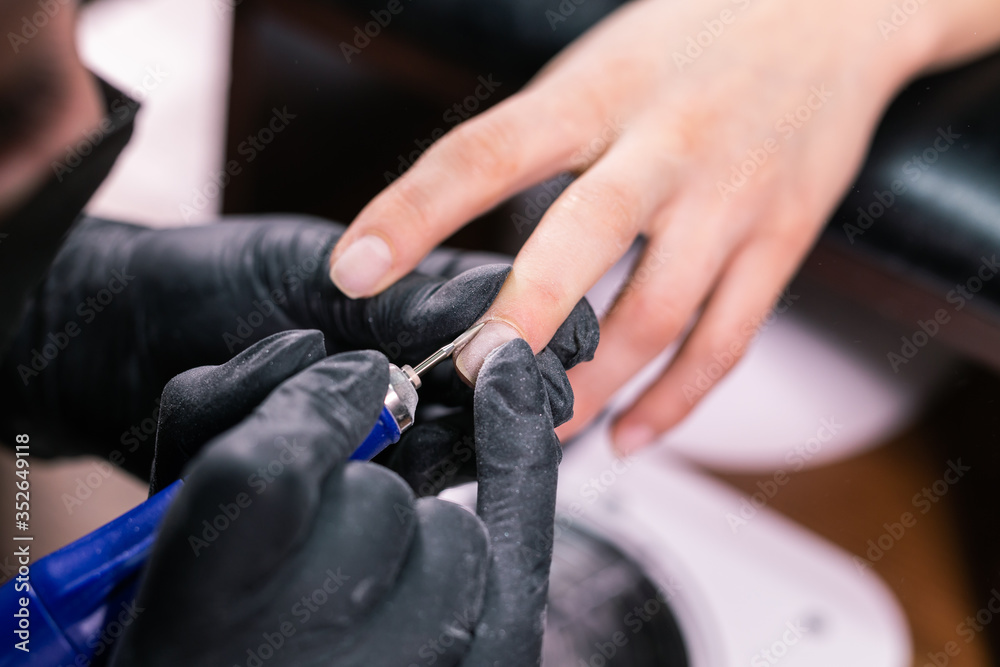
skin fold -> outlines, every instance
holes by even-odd
[[[706,392],[691,390],[700,371],[721,357],[727,370],[742,356],[758,325],[797,268],[858,169],[881,114],[893,95],[916,75],[982,54],[1000,41],[1000,5],[992,0],[905,3],[876,0],[816,3],[793,0],[644,0],[630,3],[603,20],[554,59],[523,90],[447,134],[361,212],[333,252],[330,275],[347,294],[357,297],[378,293],[412,268],[430,249],[468,221],[522,189],[568,170],[580,175],[553,204],[516,259],[513,270],[484,319],[494,321],[456,358],[456,367],[470,379],[491,349],[519,335],[539,350],[576,302],[640,235],[648,241],[632,276],[602,324],[602,343],[594,361],[569,373],[576,398],[576,418],[559,433],[569,437],[589,421],[621,385],[688,329],[681,350],[662,376],[618,419],[613,433],[619,451],[633,452],[679,422]],[[751,159],[748,177],[738,172]]]

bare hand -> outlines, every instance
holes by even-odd
[[[894,2],[865,0],[819,3],[792,0],[715,0],[708,2],[640,0],[618,10],[556,58],[522,91],[442,138],[408,172],[366,206],[334,251],[332,277],[352,297],[379,292],[413,268],[430,249],[466,222],[522,189],[568,169],[581,174],[553,204],[516,259],[512,273],[484,320],[494,320],[457,356],[457,367],[473,380],[488,351],[519,335],[539,351],[579,299],[642,233],[649,242],[626,287],[602,325],[602,339],[595,361],[572,370],[577,416],[563,435],[581,427],[615,391],[697,319],[669,368],[617,422],[614,436],[621,452],[635,451],[678,422],[741,355],[855,174],[883,108],[904,82],[927,65],[975,53],[1000,37],[1000,5],[993,0],[961,0],[947,5],[911,0],[913,14],[894,14]]]

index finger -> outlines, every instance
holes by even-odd
[[[375,295],[412,270],[431,249],[469,221],[522,189],[570,167],[579,137],[590,137],[601,123],[588,106],[577,103],[572,91],[560,95],[520,92],[479,116],[455,128],[427,150],[407,172],[372,200],[343,234],[331,256],[331,279],[343,293],[353,298]],[[559,119],[553,124],[538,119]]]
[[[562,453],[552,425],[543,380],[530,347],[523,340],[514,340],[495,351],[486,360],[476,387],[474,401],[477,468],[479,480],[477,511],[488,529],[493,559],[487,583],[485,608],[475,632],[476,639],[463,665],[476,666],[494,665],[498,655],[504,657],[504,664],[519,665],[534,664],[540,654],[552,548],[558,464]]]

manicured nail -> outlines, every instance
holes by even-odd
[[[366,235],[357,240],[347,248],[331,268],[330,276],[335,285],[345,294],[352,298],[371,296],[373,290],[391,267],[392,255],[390,248],[382,238],[372,235]]]
[[[471,386],[474,386],[481,368],[488,354],[509,341],[519,337],[518,332],[511,326],[501,321],[495,320],[487,323],[477,335],[460,350],[455,358],[455,367],[461,379]]]
[[[626,455],[631,454],[649,445],[655,439],[656,434],[652,428],[646,425],[640,424],[622,426],[616,430],[614,438],[614,445],[616,450],[621,454]]]

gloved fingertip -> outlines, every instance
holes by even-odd
[[[154,494],[178,478],[187,464],[203,445],[243,419],[280,384],[325,356],[324,335],[317,330],[294,330],[275,334],[256,343],[221,365],[200,367],[188,370],[169,381],[163,389],[159,407],[154,459],[150,473],[150,495]]]
[[[358,446],[370,431],[382,409],[389,378],[388,361],[384,355],[374,349],[342,353],[324,358],[280,385],[257,408],[251,417],[240,424],[229,434],[227,446],[233,449],[251,447],[256,457],[277,456],[288,433],[295,433],[304,454],[297,457],[287,468],[297,469],[308,477],[321,477],[332,466],[346,459]],[[255,444],[265,442],[266,448]]]
[[[284,380],[326,357],[325,339],[322,332],[314,329],[284,331],[270,336],[259,341],[220,367],[221,369],[232,368],[234,374],[238,374],[259,384],[270,380],[275,386]]]
[[[510,410],[535,412],[545,401],[544,387],[535,357],[529,344],[521,338],[514,338],[498,346],[494,346],[485,357],[478,372],[475,399],[477,409],[495,395],[499,395]],[[474,338],[470,346],[476,342]]]
[[[553,351],[562,363],[564,368],[568,370],[576,365],[593,359],[599,342],[600,334],[600,327],[598,318],[587,300],[581,299],[564,322],[554,334],[547,347]]]
[[[544,348],[535,358],[544,383],[554,426],[558,426],[570,420],[573,416],[574,396],[572,388],[561,361],[555,353],[548,348]]]
[[[444,283],[441,289],[447,292],[455,291],[473,298],[477,301],[481,299],[491,303],[496,296],[513,268],[508,264],[488,264],[469,269]]]
[[[323,358],[278,389],[288,394],[283,400],[275,400],[276,405],[296,408],[306,414],[320,416],[328,421],[335,418],[354,419],[373,411],[376,416],[381,408],[388,383],[389,363],[384,354],[375,350],[357,350]],[[274,412],[270,400],[262,405],[262,411],[279,418]]]
[[[488,476],[496,464],[502,466],[514,459],[524,469],[534,469],[538,475],[538,482],[543,483],[546,475],[554,475],[562,454],[553,430],[553,424],[546,387],[535,356],[527,342],[522,339],[514,339],[489,354],[480,372],[474,395],[475,435],[482,497],[484,473]]]
[[[219,392],[223,385],[250,379],[256,387],[269,386],[268,391],[292,375],[326,356],[323,333],[316,330],[292,330],[275,334],[257,342],[220,365],[193,368],[176,376],[166,384],[162,393],[162,402],[188,403],[193,400],[199,404],[204,403],[203,391]]]

